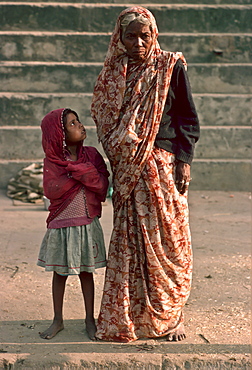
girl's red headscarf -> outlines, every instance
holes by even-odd
[[[65,135],[63,121],[63,115],[66,108],[54,110],[47,114],[43,119],[41,123],[42,135],[42,145],[47,159],[54,163],[64,166],[68,165],[65,155]],[[78,144],[78,159],[75,163],[79,163],[83,161],[81,153],[82,151],[83,141]],[[77,117],[78,118],[77,114],[75,113]]]
[[[50,213],[46,223],[48,223],[61,211],[68,205],[80,189],[82,185],[71,177],[66,168],[69,163],[66,159],[65,152],[65,135],[63,121],[63,114],[66,109],[58,109],[52,111],[45,116],[41,122],[42,136],[42,144],[45,154],[43,176],[43,184],[45,196],[50,199],[50,205],[49,209]],[[77,149],[78,156],[78,160],[70,163],[74,165],[87,161],[87,154],[84,149],[83,142],[80,142]]]

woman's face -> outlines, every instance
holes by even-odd
[[[84,127],[81,122],[80,123],[74,113],[70,113],[66,115],[65,134],[66,143],[69,144],[74,144],[83,140],[86,138],[86,131]]]
[[[128,25],[124,34],[122,38],[122,42],[126,49],[127,53],[132,59],[141,61],[145,59],[152,45],[153,41],[152,33],[149,26],[133,21]]]

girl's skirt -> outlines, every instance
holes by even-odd
[[[43,239],[40,250],[37,265],[45,268],[46,271],[54,271],[60,274],[67,275],[76,275],[83,271],[92,273],[97,268],[106,267],[106,254],[103,233],[98,217],[96,217],[90,225],[77,226],[54,229],[48,229]]]

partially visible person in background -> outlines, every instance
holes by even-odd
[[[189,296],[191,284],[192,268],[192,251],[188,215],[187,192],[191,179],[190,170],[195,144],[199,137],[199,123],[193,100],[186,70],[186,61],[181,53],[168,52],[161,50],[157,40],[158,31],[155,19],[151,12],[142,7],[134,6],[125,10],[119,16],[109,46],[103,68],[97,80],[92,99],[91,114],[97,126],[98,137],[110,162],[113,174],[113,188],[114,224],[110,243],[104,290],[98,322],[96,337],[102,340],[128,342],[144,337],[152,338],[166,336],[168,341],[179,341],[185,338],[183,308]]]
[[[86,311],[86,329],[90,339],[95,340],[96,327],[94,317],[94,290],[93,273],[95,269],[106,266],[106,256],[103,233],[99,220],[102,209],[101,203],[106,199],[109,173],[102,157],[94,147],[82,146],[86,136],[86,131],[76,112],[70,109],[57,109],[47,114],[43,119],[41,124],[42,134],[42,143],[45,154],[43,184],[45,196],[50,200],[49,213],[47,220],[48,229],[43,239],[38,259],[38,265],[44,267],[46,271],[53,271],[52,291],[53,295],[54,318],[51,326],[39,335],[44,339],[51,339],[64,328],[62,311],[65,286],[68,275],[79,275]]]

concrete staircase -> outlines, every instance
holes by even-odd
[[[28,2],[0,2],[0,132],[0,188],[6,188],[9,179],[25,166],[33,162],[42,160],[40,123],[43,116],[51,110],[63,107],[70,107],[78,112],[88,131],[87,145],[94,145],[102,152],[96,138],[96,130],[89,111],[93,87],[97,76],[102,67],[109,40],[118,14],[130,4],[122,0],[109,3],[103,0],[99,3],[89,2],[42,2],[38,1]],[[151,1],[137,0],[130,3],[141,4],[151,10],[157,19],[160,35],[159,40],[163,49],[183,52],[188,62],[188,72],[201,124],[201,138],[196,149],[196,155],[192,168],[192,178],[191,189],[208,190],[251,191],[251,140],[252,94],[252,6],[249,0],[196,0],[191,4],[190,0],[161,0]]]

